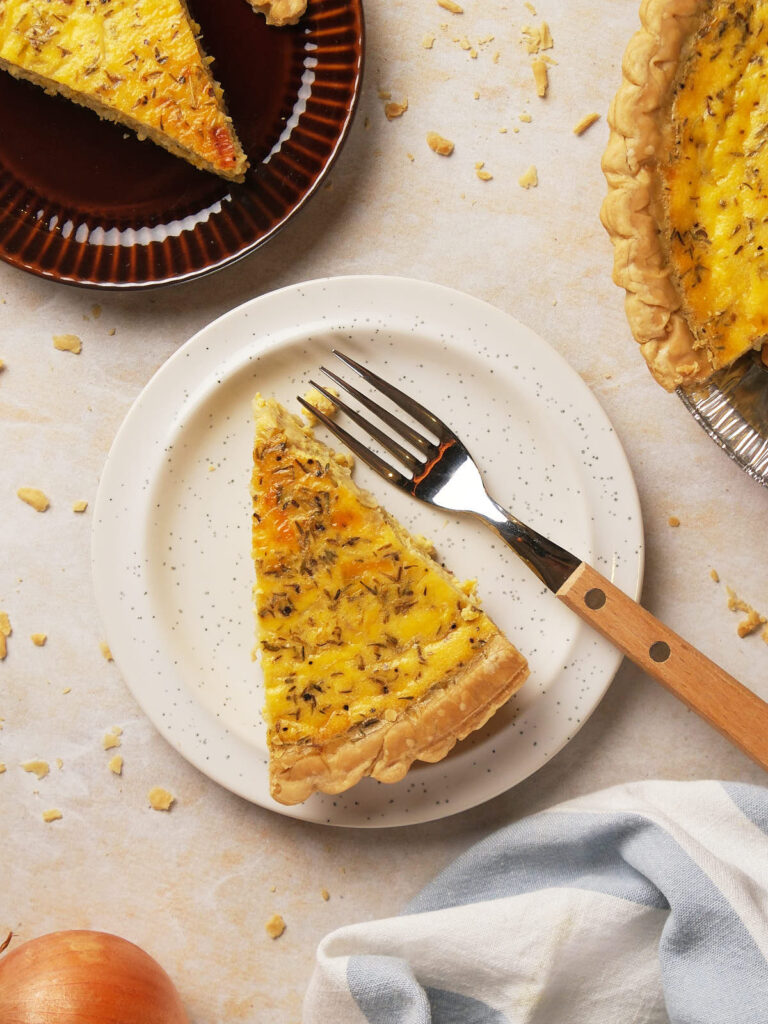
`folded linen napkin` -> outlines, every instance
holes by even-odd
[[[400,916],[339,928],[320,943],[315,971],[305,998],[305,1024],[652,1024],[768,1024],[768,788],[710,781],[632,783],[573,800],[501,829],[467,851],[425,888]]]

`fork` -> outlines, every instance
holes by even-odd
[[[604,636],[624,654],[730,740],[764,769],[768,769],[768,704],[643,608],[593,567],[534,530],[499,505],[486,491],[479,469],[461,440],[442,420],[405,393],[348,356],[333,350],[337,358],[437,439],[435,443],[329,369],[320,367],[326,376],[411,446],[412,451],[324,387],[311,380],[313,387],[367,433],[409,471],[404,474],[360,441],[325,413],[300,396],[297,400],[376,473],[408,494],[443,510],[469,513],[493,529],[563,603]]]

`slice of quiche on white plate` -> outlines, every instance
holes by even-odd
[[[271,796],[283,804],[300,803],[314,792],[339,793],[369,775],[385,783],[401,780],[416,760],[435,762],[446,756],[456,742],[484,724],[527,679],[528,663],[477,604],[471,587],[463,586],[433,559],[426,544],[412,536],[353,481],[347,460],[320,442],[300,420],[273,400],[255,396],[255,438],[252,480],[252,550],[256,573],[254,600],[260,660],[265,682]]]

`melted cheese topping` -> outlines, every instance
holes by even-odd
[[[728,365],[748,350],[759,347],[768,333],[768,1],[714,0],[693,45],[673,106],[673,121],[676,138],[672,158],[666,171],[672,258],[694,334],[709,348],[716,368]]]
[[[497,629],[451,578],[376,507],[371,507],[351,479],[333,463],[331,451],[326,461],[290,446],[281,430],[275,430],[255,448],[253,486],[253,553],[257,571],[255,603],[266,692],[266,714],[272,743],[331,738],[369,720],[390,720],[476,657]]]
[[[167,137],[177,147],[195,154],[218,171],[237,171],[245,161],[222,104],[221,91],[211,75],[193,34],[199,27],[191,23],[178,0],[5,0],[0,5],[0,62],[9,70],[94,108],[104,116],[112,116],[140,131],[142,127]]]

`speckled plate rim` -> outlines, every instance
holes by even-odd
[[[491,533],[466,518],[450,519],[401,495],[358,466],[358,479],[411,528],[434,536],[448,564],[463,576],[480,567],[480,591],[487,609],[529,658],[532,674],[519,696],[439,765],[418,765],[402,782],[388,786],[368,780],[339,796],[317,794],[301,805],[286,808],[269,797],[265,743],[253,708],[262,701],[255,668],[246,656],[252,647],[247,492],[251,448],[250,395],[265,384],[284,402],[301,392],[324,352],[341,343],[392,377],[395,364],[427,404],[445,408],[447,384],[460,380],[450,421],[478,455],[492,490],[520,516],[581,554],[635,599],[640,595],[644,557],[641,513],[633,477],[620,442],[595,397],[574,370],[540,337],[500,309],[450,288],[407,278],[359,276],[323,279],[291,286],[246,302],[199,331],[160,368],[137,399],[116,436],[103,471],[94,508],[92,554],[94,589],[105,635],[121,673],[140,706],[170,744],[208,777],[249,801],[293,818],[346,827],[388,827],[429,821],[465,810],[499,795],[537,771],[576,734],[602,698],[621,661],[621,654],[561,605]],[[203,578],[214,590],[225,576],[239,577],[237,608],[215,607],[204,649],[170,634],[167,597]],[[204,686],[189,678],[207,667],[226,676],[221,709],[214,708]],[[237,507],[208,561],[197,542],[233,502]],[[229,483],[203,493],[206,463],[219,466]],[[176,515],[200,526],[191,539],[172,538]],[[201,426],[232,417],[232,426],[203,444]],[[223,622],[240,622],[236,638],[215,629]],[[167,565],[163,545],[176,546]]]

